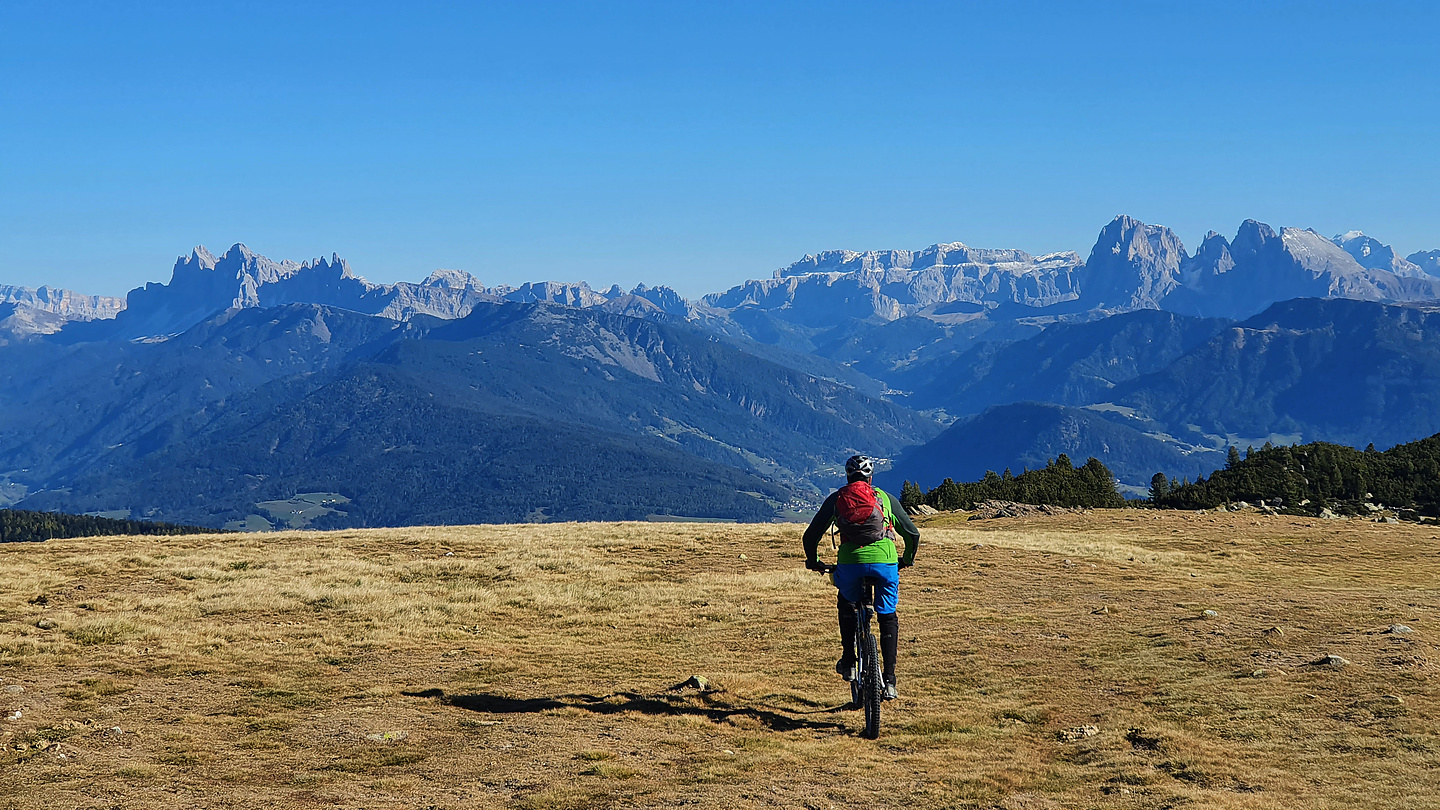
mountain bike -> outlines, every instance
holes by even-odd
[[[862,736],[868,739],[875,739],[879,735],[884,685],[876,635],[872,630],[872,619],[875,587],[881,583],[877,578],[866,577],[861,580],[861,600],[853,604],[856,623],[854,637],[857,645],[854,677],[850,680],[853,708],[863,708],[865,724]],[[835,565],[823,565],[822,573],[833,574]]]

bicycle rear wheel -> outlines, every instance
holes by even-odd
[[[877,739],[880,729],[880,717],[883,694],[883,681],[875,635],[867,627],[861,643],[863,659],[860,688],[862,693],[865,721],[863,736],[869,739]]]

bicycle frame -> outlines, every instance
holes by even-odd
[[[878,738],[883,685],[883,679],[878,651],[878,640],[873,632],[871,619],[874,612],[874,592],[878,581],[872,577],[865,577],[860,581],[861,592],[859,601],[852,603],[856,623],[854,637],[856,649],[849,651],[856,659],[855,677],[851,682],[852,706],[863,709],[865,714],[865,725],[863,736],[871,739]],[[833,575],[834,566],[826,566],[826,570]]]

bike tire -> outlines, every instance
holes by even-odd
[[[861,688],[864,704],[865,726],[863,736],[868,739],[876,739],[879,734],[881,722],[881,707],[884,687],[875,635],[867,631],[863,637],[862,647],[863,651],[863,667],[861,675]]]

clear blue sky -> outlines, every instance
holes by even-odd
[[[726,287],[822,249],[914,248],[956,239],[976,246],[1088,252],[1099,229],[1118,212],[1174,227],[1191,250],[1209,228],[1230,235],[1245,217],[1333,233],[1358,227],[1405,252],[1440,247],[1440,4],[1303,2],[929,3],[306,3],[62,3],[9,0],[0,7],[0,282],[119,294],[148,280],[168,280],[174,257],[198,243],[219,250],[239,240],[276,259],[339,253],[371,280],[419,279],[438,266],[465,269],[494,284],[542,279],[666,283],[691,296]]]

